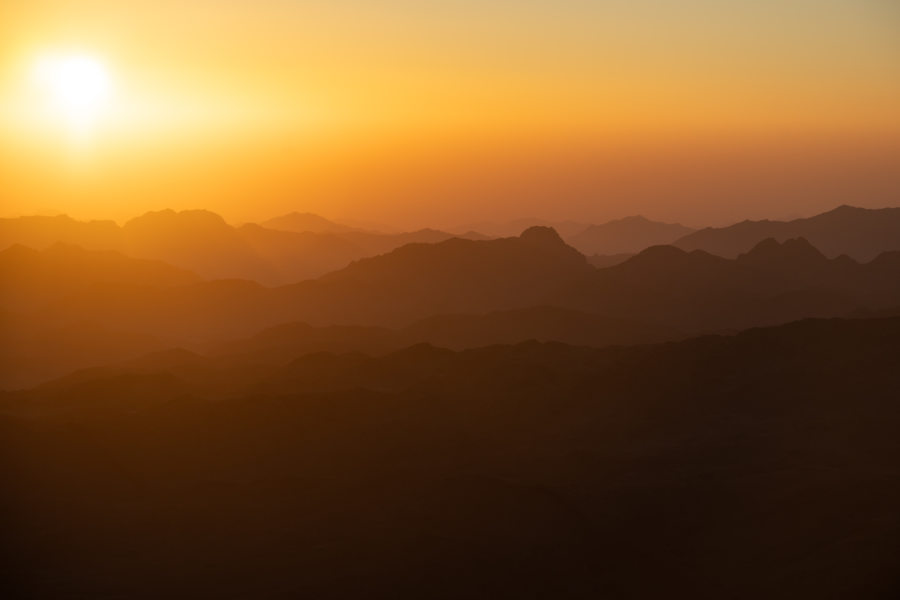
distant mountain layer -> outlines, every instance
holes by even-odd
[[[707,228],[682,237],[673,245],[686,250],[702,250],[721,256],[732,258],[749,250],[764,239],[772,238],[778,241],[799,237],[803,237],[829,257],[846,255],[860,261],[869,261],[882,252],[900,250],[900,208],[866,209],[847,206],[842,206],[834,210],[813,217],[786,221],[746,221],[722,228]]]
[[[177,268],[161,261],[129,258],[116,251],[89,251],[76,246],[57,243],[42,251],[15,245],[0,251],[0,280],[3,284],[2,307],[37,309],[41,303],[86,289],[96,284],[143,286],[154,288],[180,286],[200,282],[200,277],[189,271]]]
[[[32,386],[75,370],[134,358],[172,346],[191,345],[198,351],[223,359],[246,360],[255,364],[280,365],[307,354],[321,352],[357,352],[379,355],[422,343],[458,350],[530,340],[549,341],[596,347],[653,343],[683,338],[683,334],[672,328],[648,322],[611,318],[552,307],[537,307],[480,315],[437,315],[400,329],[356,326],[333,326],[314,327],[304,323],[287,323],[268,328],[250,337],[221,342],[194,343],[182,337],[159,338],[148,331],[140,333],[111,329],[101,323],[61,318],[38,318],[22,313],[0,313],[0,389],[19,389]]]
[[[620,264],[634,256],[634,253],[622,253],[620,254],[604,255],[596,254],[587,256],[588,263],[597,268],[606,268]]]
[[[124,250],[124,242],[121,229],[114,221],[93,221],[81,222],[64,215],[51,217],[43,216],[25,216],[17,218],[0,218],[0,250],[18,244],[37,249],[43,249],[58,243],[80,246],[89,249]]]
[[[582,256],[562,243],[552,230],[534,230],[519,238],[486,242],[451,240],[438,244],[411,244],[384,257],[364,260],[318,281],[272,289],[244,281],[198,282],[196,276],[162,264],[123,257],[115,253],[60,247],[40,252],[16,246],[0,253],[0,277],[10,292],[0,298],[0,307],[15,324],[16,339],[41,339],[47,348],[70,349],[64,352],[35,352],[30,344],[8,343],[8,364],[19,365],[0,377],[0,386],[19,386],[71,368],[96,364],[97,353],[90,350],[96,336],[56,343],[52,335],[67,336],[75,327],[96,326],[98,338],[107,331],[146,337],[146,344],[122,343],[122,358],[156,346],[158,337],[194,345],[252,334],[264,328],[299,320],[321,325],[336,323],[401,326],[421,318],[450,313],[482,313],[516,307],[529,310],[480,316],[437,317],[403,331],[379,330],[375,332],[341,329],[306,331],[292,344],[308,351],[336,348],[345,350],[386,351],[421,341],[461,348],[535,338],[597,345],[639,343],[678,337],[673,327],[623,319],[611,319],[552,308],[536,308],[547,295],[547,286],[592,271]]]
[[[114,250],[134,257],[160,260],[197,273],[207,279],[248,279],[268,285],[277,285],[310,279],[344,267],[354,260],[387,252],[408,243],[419,242],[432,243],[456,237],[449,233],[427,229],[414,232],[391,234],[373,233],[340,226],[330,228],[322,224],[313,231],[285,231],[252,224],[236,227],[229,225],[217,214],[202,210],[175,211],[165,210],[146,214],[130,220],[121,227],[110,221],[80,222],[65,216],[53,217],[24,217],[16,219],[0,219],[0,249],[16,244],[42,249],[59,242],[76,245],[90,250]],[[309,222],[328,222],[314,215],[293,215]],[[464,237],[484,239],[476,233]]]
[[[458,233],[471,232],[478,232],[490,237],[509,237],[516,236],[524,230],[536,226],[553,228],[565,239],[580,233],[589,227],[590,223],[567,220],[558,221],[536,218],[519,218],[501,222],[486,221],[470,223],[451,230]]]
[[[219,215],[206,211],[167,211],[150,212],[120,227],[111,221],[80,222],[64,216],[0,219],[0,250],[17,243],[40,250],[59,242],[96,250],[116,250],[132,257],[162,260],[210,279],[248,279],[268,285],[278,285],[316,278],[362,258],[384,254],[409,243],[435,243],[456,237],[485,241],[488,237],[472,230],[457,235],[432,229],[403,233],[378,233],[331,222],[313,214],[293,213],[258,225],[230,226]],[[831,258],[844,254],[865,263],[884,251],[900,250],[900,209],[871,210],[843,207],[825,214],[789,222],[744,222],[726,228],[695,231],[680,225],[653,222],[641,217],[630,217],[599,225],[568,222],[555,223],[564,240],[591,259],[596,266],[610,266],[626,255],[635,254],[651,246],[671,244],[686,250],[701,249],[716,255],[734,259],[768,237],[780,241],[802,236]],[[498,229],[514,237],[533,223],[545,223],[536,219],[520,219]]]
[[[483,241],[454,239],[434,244],[410,244],[381,256],[363,259],[319,279],[273,288],[238,280],[200,282],[178,270],[153,275],[160,267],[121,267],[122,256],[108,264],[102,260],[64,260],[65,270],[33,267],[33,251],[14,247],[0,254],[2,285],[10,291],[0,297],[0,308],[26,324],[46,320],[48,315],[63,326],[90,322],[109,331],[181,341],[190,347],[254,335],[264,328],[301,321],[315,327],[346,325],[400,329],[437,315],[473,315],[546,307],[612,319],[602,326],[575,319],[571,329],[584,328],[585,338],[617,343],[613,334],[619,322],[652,323],[662,331],[713,332],[776,324],[803,318],[874,314],[900,306],[900,252],[885,253],[865,265],[846,257],[828,259],[805,240],[765,241],[733,261],[701,251],[686,252],[671,246],[652,247],[615,266],[596,270],[580,253],[565,244],[551,228],[532,228],[516,238]],[[482,327],[471,343],[513,341],[497,323],[470,323],[469,331]],[[508,329],[535,338],[553,328],[534,314]],[[451,326],[443,334],[416,340],[456,344],[471,335],[462,327],[455,343]],[[574,333],[557,329],[557,339],[579,344]],[[632,332],[621,338],[622,342],[635,341]]]
[[[328,220],[318,215],[307,213],[291,212],[291,213],[262,222],[260,226],[271,229],[303,233],[307,232],[316,233],[341,233],[356,230],[354,228]]]
[[[567,242],[586,255],[608,255],[636,253],[652,246],[670,244],[695,230],[679,224],[670,224],[651,221],[641,216],[632,216],[598,225],[592,225],[580,233],[567,238]]]
[[[270,369],[242,360],[221,361],[182,351],[161,352],[126,365],[80,372],[28,392],[0,393],[4,531],[0,544],[10,583],[35,598],[168,597],[173,589],[201,590],[204,597],[281,598],[737,598],[891,598],[896,596],[900,505],[899,372],[900,319],[807,321],[725,337],[713,336],[660,345],[602,350],[536,342],[456,352],[420,345],[381,357],[316,353]]]
[[[596,347],[653,343],[682,338],[683,334],[674,329],[648,322],[608,318],[582,312],[550,307],[536,307],[493,312],[483,315],[438,315],[424,319],[403,328],[391,329],[379,327],[343,326],[314,327],[304,323],[289,323],[269,328],[251,337],[212,345],[207,352],[216,356],[238,356],[264,363],[287,362],[302,355],[317,352],[363,352],[369,354],[382,354],[418,344],[427,343],[438,347],[459,350],[501,344],[513,344],[529,340],[548,341]]]
[[[631,216],[599,224],[592,224],[574,221],[555,221],[533,218],[516,219],[505,222],[487,222],[473,223],[457,229],[460,231],[475,231],[495,237],[508,237],[517,235],[525,229],[537,226],[554,228],[566,242],[587,256],[596,254],[603,255],[633,254],[653,245],[669,244],[695,230],[678,224],[661,223],[649,220],[642,216]]]
[[[474,314],[539,306],[553,306],[611,317],[652,321],[683,331],[710,331],[779,323],[810,316],[841,316],[860,309],[877,310],[900,305],[900,253],[887,253],[864,265],[847,258],[828,259],[805,241],[765,242],[733,261],[700,251],[688,252],[669,246],[653,247],[613,267],[595,270],[580,253],[565,244],[551,229],[533,228],[519,237],[485,241],[453,239],[435,244],[410,244],[385,255],[362,260],[319,279],[270,289],[245,281],[222,281],[164,288],[96,278],[93,285],[73,287],[35,270],[35,284],[17,287],[18,291],[0,301],[9,311],[25,305],[30,311],[49,310],[69,318],[103,322],[115,329],[200,339],[239,337],[282,322],[301,321],[315,325],[344,324],[399,327],[437,314]]]

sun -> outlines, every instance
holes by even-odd
[[[33,74],[35,82],[43,95],[48,112],[63,121],[68,127],[79,132],[89,129],[108,108],[112,97],[113,85],[109,71],[101,60],[92,56],[71,54],[42,57],[35,62]]]

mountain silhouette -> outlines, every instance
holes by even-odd
[[[88,292],[98,286],[114,289],[124,286],[139,294],[169,288],[188,286],[201,281],[197,275],[161,262],[129,258],[115,251],[88,251],[78,247],[58,243],[42,251],[16,245],[0,252],[0,279],[4,290],[0,300],[0,388],[14,388],[33,384],[75,369],[162,349],[172,341],[133,323],[124,328],[109,327],[89,316],[94,310],[70,319],[49,307],[71,296]]]
[[[452,229],[452,231],[462,234],[469,232],[478,232],[489,237],[514,237],[526,229],[537,226],[553,228],[566,240],[575,235],[582,232],[590,226],[588,223],[569,220],[551,220],[531,217],[533,218],[519,218],[500,222],[490,221],[474,222]]]
[[[273,268],[253,252],[249,244],[217,214],[202,210],[176,211],[166,210],[146,214],[129,221],[122,228],[129,254],[138,257],[152,257],[196,271],[211,279],[236,278],[270,281],[275,277]]]
[[[355,244],[364,249],[365,254],[359,258],[383,254],[405,245],[415,243],[423,243],[430,244],[437,243],[454,238],[477,240],[490,239],[476,232],[469,232],[458,235],[439,230],[427,228],[409,232],[387,234],[363,231],[349,232],[342,234],[343,239]]]
[[[127,358],[160,347],[163,343],[184,344],[194,347],[244,336],[283,323],[307,319],[320,326],[336,322],[402,326],[415,320],[448,312],[458,316],[430,320],[406,329],[371,332],[334,328],[307,332],[295,346],[310,352],[324,350],[382,352],[425,341],[457,348],[540,339],[599,345],[656,341],[679,337],[674,328],[644,322],[610,319],[547,307],[475,317],[490,310],[538,305],[568,278],[593,272],[581,255],[565,245],[551,229],[531,229],[518,238],[485,242],[452,240],[435,245],[411,245],[377,259],[367,259],[321,280],[271,289],[250,282],[234,280],[203,282],[195,274],[155,261],[132,259],[112,251],[89,251],[61,244],[41,252],[18,246],[0,252],[0,280],[8,291],[1,299],[7,325],[6,364],[0,387],[19,387],[115,357]],[[455,290],[447,298],[441,290]]]
[[[291,352],[346,351],[381,353],[424,342],[455,349],[536,339],[590,345],[629,344],[675,339],[684,334],[731,331],[807,318],[878,315],[900,306],[900,252],[888,252],[865,264],[845,256],[829,259],[804,239],[766,240],[734,259],[668,246],[653,246],[615,266],[597,269],[550,228],[534,226],[517,237],[492,240],[449,239],[438,243],[410,243],[383,255],[360,259],[327,275],[289,285],[269,287],[247,280],[204,281],[189,271],[111,251],[90,251],[60,244],[42,252],[15,245],[0,253],[0,280],[5,290],[0,306],[10,330],[0,388],[27,385],[117,356],[124,359],[170,344],[199,350],[252,336],[265,329],[291,323],[307,323],[314,329],[284,344]],[[236,257],[247,251],[273,270],[275,279],[312,272],[316,269],[304,261],[304,246],[322,266],[327,257],[320,249],[332,248],[334,265],[350,259],[354,247],[332,234],[298,233],[270,230],[252,224],[234,229],[212,213],[163,213],[122,229],[143,228],[134,238],[165,244],[162,231],[176,232],[172,246],[179,257],[212,230],[221,242],[196,262],[234,250]],[[260,355],[287,358],[273,347]]]
[[[899,473],[900,249],[891,249],[893,212],[843,208],[810,219],[695,232],[675,244],[659,244],[662,228],[639,217],[579,231],[595,251],[628,247],[628,252],[584,255],[553,228],[531,222],[511,237],[459,236],[433,229],[396,233],[334,228],[313,215],[287,215],[279,221],[234,227],[211,211],[152,211],[123,225],[46,217],[0,220],[0,519],[5,598],[203,597],[292,598],[890,598],[897,596]],[[733,255],[679,246],[694,236],[733,240]]]
[[[783,241],[792,238],[803,237],[827,256],[834,257],[845,255],[867,263],[882,252],[900,250],[900,208],[866,209],[843,205],[828,212],[811,217],[787,221],[746,221],[722,228],[706,228],[687,235],[676,241],[674,245],[686,250],[700,249],[718,255],[732,258],[749,251],[752,247],[767,238]]]
[[[605,255],[595,254],[587,256],[588,262],[593,266],[597,268],[605,268],[617,265],[622,263],[634,256],[634,253],[622,253],[618,254]]]
[[[121,228],[114,221],[94,221],[82,222],[65,215],[51,217],[43,216],[27,216],[15,218],[0,218],[0,250],[17,244],[41,250],[58,243],[80,246],[87,249],[106,250],[124,250]]]
[[[413,284],[424,275],[467,278],[480,276],[478,272],[515,278],[522,277],[535,281],[543,277],[560,278],[571,272],[583,273],[589,270],[585,257],[567,245],[551,227],[533,227],[523,231],[519,237],[476,241],[456,238],[438,243],[418,243],[408,244],[387,254],[361,260],[341,270],[326,276],[322,280],[350,280]]]
[[[682,225],[657,222],[649,220],[642,216],[631,216],[597,225],[591,225],[581,232],[567,238],[568,243],[586,255],[608,255],[636,253],[652,246],[670,244],[695,230]]]
[[[305,323],[288,323],[266,329],[250,337],[211,345],[208,349],[210,356],[239,358],[252,362],[264,364],[285,363],[302,355],[320,352],[350,353],[355,352],[378,355],[425,343],[438,347],[459,350],[502,344],[512,344],[529,340],[550,341],[597,347],[651,343],[680,339],[684,335],[673,329],[647,322],[607,318],[586,313],[550,307],[535,307],[488,313],[483,315],[436,315],[397,329],[379,327],[339,326],[314,327]]]
[[[276,274],[271,281],[263,279],[258,276],[253,278],[259,282],[275,284],[295,282],[318,277],[324,274],[344,267],[353,261],[368,255],[367,251],[357,244],[341,236],[328,233],[298,232],[270,229],[252,224],[247,224],[237,228],[237,233],[255,255],[264,260]]]
[[[0,394],[4,532],[0,547],[14,583],[35,597],[161,597],[176,587],[218,597],[452,597],[657,598],[675,593],[696,598],[892,597],[896,589],[900,452],[895,355],[900,339],[900,318],[863,320],[810,320],[728,336],[709,336],[659,345],[598,349],[535,342],[454,352],[420,344],[381,357],[324,353],[308,355],[270,370],[175,350],[111,368],[81,372],[29,391]]]
[[[294,211],[285,215],[273,218],[260,223],[260,226],[270,229],[288,231],[300,233],[339,233],[357,230],[355,228],[334,222],[312,213],[302,213]]]
[[[598,270],[594,280],[579,283],[565,293],[571,300],[558,300],[560,304],[611,316],[647,319],[651,314],[657,321],[688,331],[713,331],[782,323],[801,318],[843,316],[862,306],[873,308],[895,305],[900,291],[897,265],[892,253],[885,253],[880,259],[867,264],[860,264],[846,257],[827,259],[805,241],[798,239],[780,243],[766,239],[745,255],[730,260],[698,250],[687,252],[672,246],[653,247],[616,266]]]
[[[116,331],[130,331],[195,341],[235,339],[281,323],[301,321],[318,327],[335,324],[400,328],[427,317],[445,314],[482,314],[495,311],[544,306],[580,311],[611,318],[653,322],[682,332],[711,332],[782,323],[799,318],[844,316],[859,310],[880,310],[900,305],[896,253],[888,253],[864,265],[847,258],[827,259],[818,267],[788,259],[802,242],[765,247],[742,258],[731,260],[700,251],[688,252],[672,247],[653,247],[616,266],[603,269],[591,268],[584,256],[565,244],[552,230],[539,228],[525,231],[521,237],[482,241],[453,239],[435,244],[409,244],[387,254],[361,260],[318,279],[272,288],[245,281],[214,281],[182,286],[150,288],[140,284],[106,283],[75,289],[33,306],[34,310],[51,310],[62,319],[98,322]],[[775,253],[769,261],[760,261],[762,251]]]
[[[136,358],[150,352],[163,350],[172,344],[174,340],[159,337],[147,332],[137,332],[112,329],[99,322],[82,320],[69,320],[52,315],[0,310],[0,389],[19,389],[36,385],[78,369],[115,362],[128,358]]]
[[[8,309],[39,307],[50,299],[56,299],[97,284],[121,284],[151,287],[165,287],[180,286],[198,282],[200,278],[192,272],[174,267],[160,261],[130,258],[116,251],[88,251],[76,246],[57,243],[42,251],[16,245],[0,251],[0,279],[3,283],[4,292],[0,297],[0,305]]]
[[[298,296],[314,288],[318,292],[333,291],[337,298],[330,305],[331,310],[346,310],[362,317],[372,324],[379,323],[399,324],[432,315],[450,312],[481,312],[547,304],[560,287],[573,278],[587,276],[593,271],[583,255],[565,244],[553,229],[534,226],[518,237],[476,241],[456,238],[435,244],[409,244],[384,255],[360,260],[343,269],[320,278],[315,285],[301,284],[293,289]]]
[[[23,217],[15,219],[0,219],[0,249],[19,244],[40,250],[59,242],[75,245],[91,250],[114,250],[139,258],[163,260],[175,266],[194,271],[206,279],[246,279],[269,285],[280,285],[317,277],[341,268],[358,259],[388,252],[408,243],[434,243],[456,237],[452,234],[432,229],[401,233],[381,233],[337,225],[329,227],[314,215],[294,213],[274,222],[276,226],[289,228],[292,222],[298,228],[327,230],[332,232],[293,231],[253,224],[233,227],[216,214],[205,210],[164,210],[144,214],[129,221],[121,227],[111,221],[80,222],[66,216],[52,217]],[[479,234],[472,232],[460,236],[469,239],[487,239]]]

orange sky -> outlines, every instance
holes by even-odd
[[[150,209],[205,207],[233,221],[253,220],[296,209],[410,226],[454,224],[490,218],[529,216],[596,220],[638,213],[695,224],[816,212],[844,202],[865,206],[896,205],[900,192],[900,8],[887,0],[606,0],[447,0],[440,2],[333,0],[329,2],[206,0],[199,1],[11,0],[0,5],[0,180],[5,214],[66,212],[79,217],[126,218]],[[47,115],[36,112],[29,76],[39,56],[89,54],[107,66],[115,90],[108,107],[77,144]]]

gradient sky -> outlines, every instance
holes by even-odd
[[[900,9],[893,0],[460,0],[200,1],[8,0],[0,5],[0,186],[5,214],[66,212],[75,216],[125,218],[150,209],[205,207],[233,221],[254,220],[296,209],[410,226],[443,225],[518,216],[598,220],[638,213],[695,224],[812,213],[844,202],[864,206],[897,205],[900,194]],[[39,56],[85,52],[107,64],[116,88],[109,110],[87,139],[74,143],[64,132],[30,113],[29,73]]]

